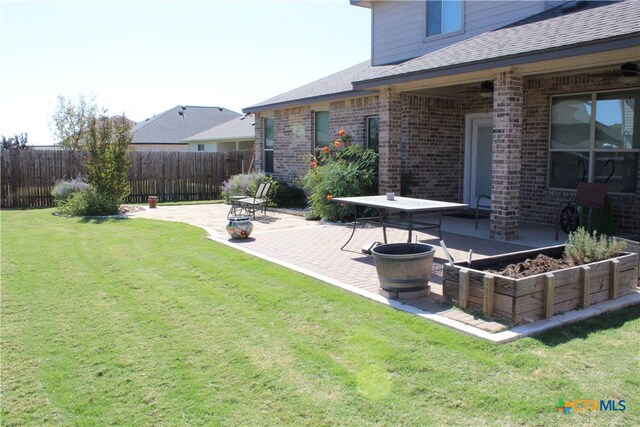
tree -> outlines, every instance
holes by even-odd
[[[55,139],[65,148],[73,150],[80,150],[87,140],[90,125],[93,119],[105,114],[107,110],[99,109],[93,96],[87,97],[81,94],[75,102],[70,99],[63,96],[59,95],[57,99],[57,105],[50,124]]]
[[[86,137],[86,143],[84,147],[89,154],[85,164],[88,174],[88,181],[103,201],[117,212],[117,208],[123,203],[129,193],[129,189],[127,175],[131,160],[128,152],[131,138],[129,121],[123,116],[117,116],[113,118],[92,118]]]
[[[26,149],[31,148],[27,146],[28,140],[27,133],[22,133],[20,134],[16,134],[15,136],[7,138],[3,135],[1,137],[1,149]]]

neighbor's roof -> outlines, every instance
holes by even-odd
[[[224,123],[187,138],[183,141],[186,142],[215,141],[220,140],[254,139],[255,135],[254,118],[250,116],[240,116],[242,117],[232,119]]]
[[[551,59],[554,51],[557,57],[573,56],[591,52],[579,48],[601,44],[600,50],[611,50],[614,46],[603,42],[617,41],[618,48],[639,46],[640,28],[640,1],[634,0],[616,2],[591,1],[574,10],[557,7],[496,30],[487,32],[391,67],[379,71],[374,75],[359,78],[354,84],[355,88],[364,89],[383,84],[396,83],[388,78],[402,76],[410,77],[403,81],[435,77],[438,71],[443,75],[460,73],[460,66],[478,65],[482,68],[513,65],[520,63],[534,62],[534,54],[543,54],[536,60]],[[495,62],[499,60],[503,60],[499,65]]]
[[[239,113],[220,107],[184,106],[177,106],[139,123],[132,130],[132,144],[183,144],[184,139],[240,116]],[[178,113],[184,111],[183,115]]]
[[[283,108],[293,101],[298,105],[300,100],[311,100],[315,102],[326,100],[331,100],[354,95],[352,81],[374,74],[375,71],[387,68],[391,66],[377,67],[370,66],[370,61],[366,61],[318,80],[261,102],[252,106],[242,109],[245,113],[276,108]],[[367,92],[361,92],[358,94],[367,94]]]

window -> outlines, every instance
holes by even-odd
[[[633,193],[637,192],[638,163],[640,151],[640,90],[629,93],[595,93],[553,97],[551,103],[549,187],[575,189],[579,182],[606,182],[610,192]]]
[[[427,0],[426,23],[427,23],[426,34],[427,37],[437,36],[437,35],[461,31],[462,27],[463,15],[462,0]]]
[[[377,153],[379,149],[379,116],[373,116],[371,117],[367,117],[366,122],[366,148],[372,149]]]
[[[198,144],[197,149],[197,151],[205,151],[205,147],[204,144]]]
[[[263,169],[265,173],[270,173],[274,172],[274,118],[264,118],[264,164]]]
[[[314,142],[315,148],[322,148],[330,145],[331,141],[329,131],[329,111],[315,111],[314,123],[315,135]]]

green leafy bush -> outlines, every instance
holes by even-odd
[[[65,201],[60,203],[58,207],[58,212],[64,215],[77,216],[99,216],[112,215],[118,212],[118,204],[110,197],[100,193],[95,188],[89,188],[84,190],[75,192],[68,197]]]
[[[595,230],[591,235],[582,226],[575,231],[569,234],[568,241],[565,247],[565,255],[578,264],[583,264],[605,260],[616,256],[626,248],[626,242],[614,239],[603,234],[599,236]]]
[[[271,192],[272,201],[270,201],[275,207],[292,208],[302,208],[306,206],[306,195],[303,189],[286,183],[281,181],[274,181],[275,189],[273,186]]]
[[[89,184],[83,181],[81,177],[70,180],[65,180],[57,181],[54,186],[53,190],[51,192],[55,205],[57,206],[64,202],[72,195],[77,192],[84,191],[90,188]]]
[[[348,220],[353,215],[350,207],[330,202],[333,197],[351,197],[377,194],[377,182],[378,156],[375,151],[352,144],[350,135],[340,130],[340,137],[329,147],[325,147],[319,150],[317,155],[312,157],[309,164],[311,168],[302,180],[303,187],[308,193],[308,199],[314,215],[332,221]]]

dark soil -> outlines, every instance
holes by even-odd
[[[504,263],[495,265],[493,268],[487,270],[488,272],[516,279],[526,277],[532,275],[544,273],[571,267],[576,265],[574,261],[568,258],[564,258],[559,259],[540,254],[534,259],[526,259],[525,261],[514,264],[510,264]]]

